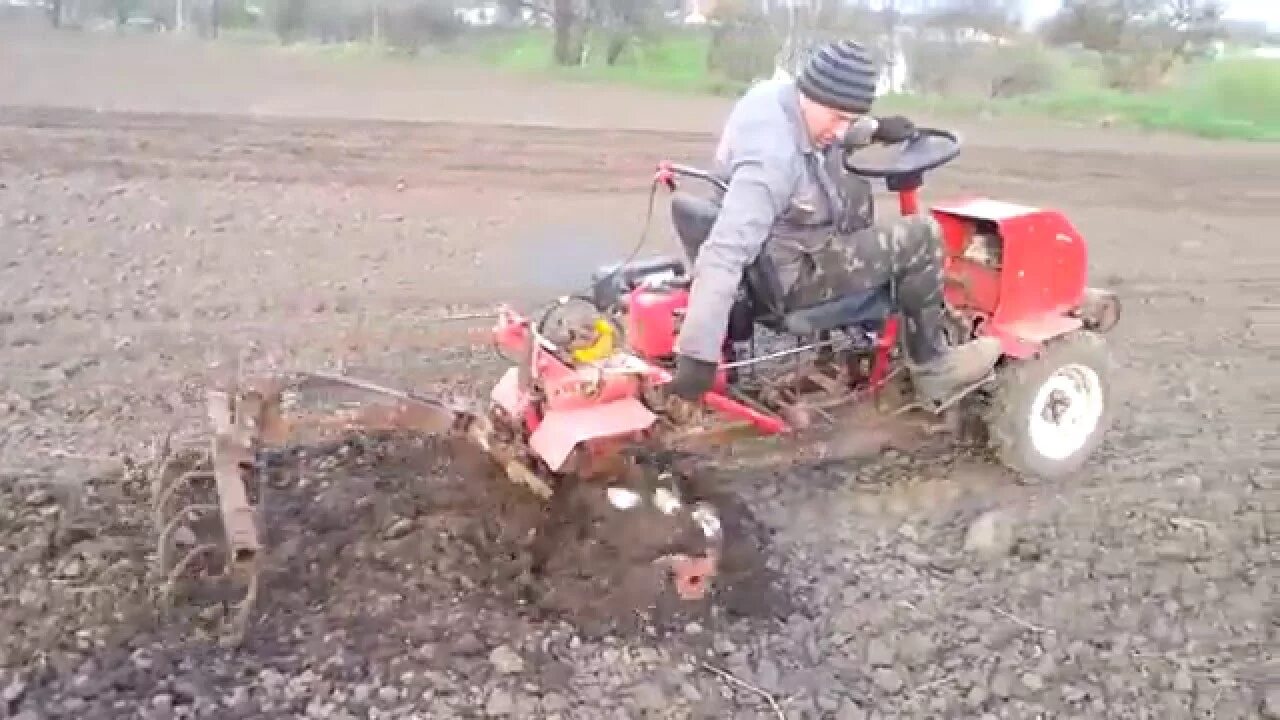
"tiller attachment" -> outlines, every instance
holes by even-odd
[[[199,614],[212,623],[228,620],[222,642],[233,647],[242,643],[257,596],[264,555],[265,533],[261,512],[271,472],[296,449],[305,444],[316,449],[351,432],[385,429],[411,429],[429,433],[476,432],[486,436],[482,423],[469,423],[470,416],[439,404],[359,380],[324,374],[302,374],[289,379],[273,379],[220,387],[207,392],[206,410],[211,431],[210,437],[175,442],[171,434],[159,443],[150,475],[153,520],[158,540],[155,568],[161,611],[171,610],[184,581],[203,576],[202,592],[188,592],[184,598],[194,604],[214,603]],[[286,417],[283,408],[287,395],[302,401],[302,390],[350,390],[385,401],[332,412]]]
[[[482,449],[509,479],[548,502],[565,475],[549,471],[529,446],[527,432],[509,422],[499,406],[475,413],[464,403],[445,403],[351,377],[321,373],[301,373],[290,376],[225,385],[207,392],[207,415],[212,432],[208,437],[175,442],[171,434],[159,444],[150,476],[153,519],[158,538],[155,572],[162,612],[174,608],[180,589],[186,602],[207,606],[198,616],[212,625],[222,625],[222,643],[235,647],[243,642],[259,591],[259,575],[267,558],[266,530],[261,511],[274,472],[296,456],[321,453],[341,446],[354,432],[403,431],[458,439]],[[618,486],[619,477],[578,478],[600,488],[614,510],[655,512],[689,529],[684,543],[655,562],[670,567],[678,595],[687,599],[701,598],[714,571],[721,541],[718,517],[708,505],[683,501],[674,487],[638,492]],[[328,400],[329,408],[312,409],[317,400]]]
[[[684,496],[670,471],[659,474],[659,485],[639,491],[623,486],[610,486],[606,492],[610,505],[619,510],[632,510],[646,503],[663,516],[679,519],[674,537],[669,538],[667,551],[652,562],[669,570],[676,594],[683,600],[699,600],[707,595],[710,580],[716,575],[723,548],[723,532],[719,515],[711,505],[703,501],[689,502]]]
[[[227,645],[238,645],[242,640],[258,593],[261,541],[256,511],[266,487],[265,476],[256,456],[272,405],[259,393],[234,396],[223,389],[208,392],[208,414],[214,431],[208,441],[186,441],[175,446],[171,435],[159,445],[150,479],[153,521],[158,535],[156,569],[160,582],[160,604],[166,610],[172,607],[180,578],[205,570],[221,589],[222,611],[215,605],[200,615],[213,621],[230,611],[229,632],[222,638]],[[236,587],[242,588],[239,603],[225,602]],[[220,529],[213,520],[220,517]]]

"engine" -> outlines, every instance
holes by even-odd
[[[1002,267],[1002,241],[997,227],[980,225],[975,230],[965,246],[961,256],[966,259],[988,268],[998,269]]]
[[[668,358],[674,354],[676,340],[688,301],[689,294],[687,288],[658,285],[636,289],[630,294],[627,306],[625,329],[628,344],[633,351],[643,357],[654,360]]]
[[[689,279],[685,273],[684,263],[676,258],[660,257],[633,263],[609,265],[593,273],[592,297],[596,307],[615,316],[620,316],[626,343],[632,352],[654,361],[672,356],[684,308],[687,304]]]
[[[592,298],[597,308],[605,312],[618,310],[623,299],[641,285],[652,287],[673,283],[685,278],[684,263],[678,259],[666,257],[659,257],[654,259],[624,264],[613,264],[598,269],[592,276]]]
[[[685,273],[684,263],[677,259],[662,257],[635,263],[610,265],[599,269],[593,274],[592,299],[599,310],[621,318],[620,324],[625,334],[625,340],[631,351],[652,361],[668,360],[674,355],[676,342],[688,302],[691,280]],[[745,343],[754,335],[754,307],[741,287],[730,314],[726,345]]]

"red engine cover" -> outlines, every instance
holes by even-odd
[[[990,317],[988,331],[1004,339],[1008,353],[1022,356],[1035,351],[1035,344],[1080,326],[1070,312],[1081,302],[1087,279],[1087,248],[1085,240],[1063,213],[982,198],[976,198],[933,207],[932,213],[942,227],[948,257],[946,275],[955,282],[947,284],[948,301]],[[999,269],[966,260],[962,255],[979,222],[996,228],[1001,246],[1001,260]]]
[[[679,314],[688,304],[688,291],[683,289],[656,289],[636,288],[629,297],[626,327],[627,341],[633,351],[643,357],[652,359],[669,357],[673,354],[679,323]]]

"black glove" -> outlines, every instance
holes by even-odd
[[[866,147],[874,142],[873,136],[879,123],[873,116],[863,115],[856,120],[850,123],[842,139],[842,149],[846,155]]]
[[[894,144],[904,142],[910,139],[915,132],[915,125],[910,119],[900,115],[878,118],[879,125],[871,139],[875,142],[886,144]]]
[[[718,365],[683,355],[677,355],[677,362],[675,375],[668,387],[671,393],[687,401],[698,401],[713,385]]]

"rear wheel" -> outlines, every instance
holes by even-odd
[[[988,424],[991,442],[1003,463],[1021,474],[1046,479],[1058,478],[1079,470],[1100,444],[1112,421],[1111,359],[1103,337],[1093,332],[1077,331],[1048,342],[1037,356],[1012,362],[1000,370],[990,409]]]

